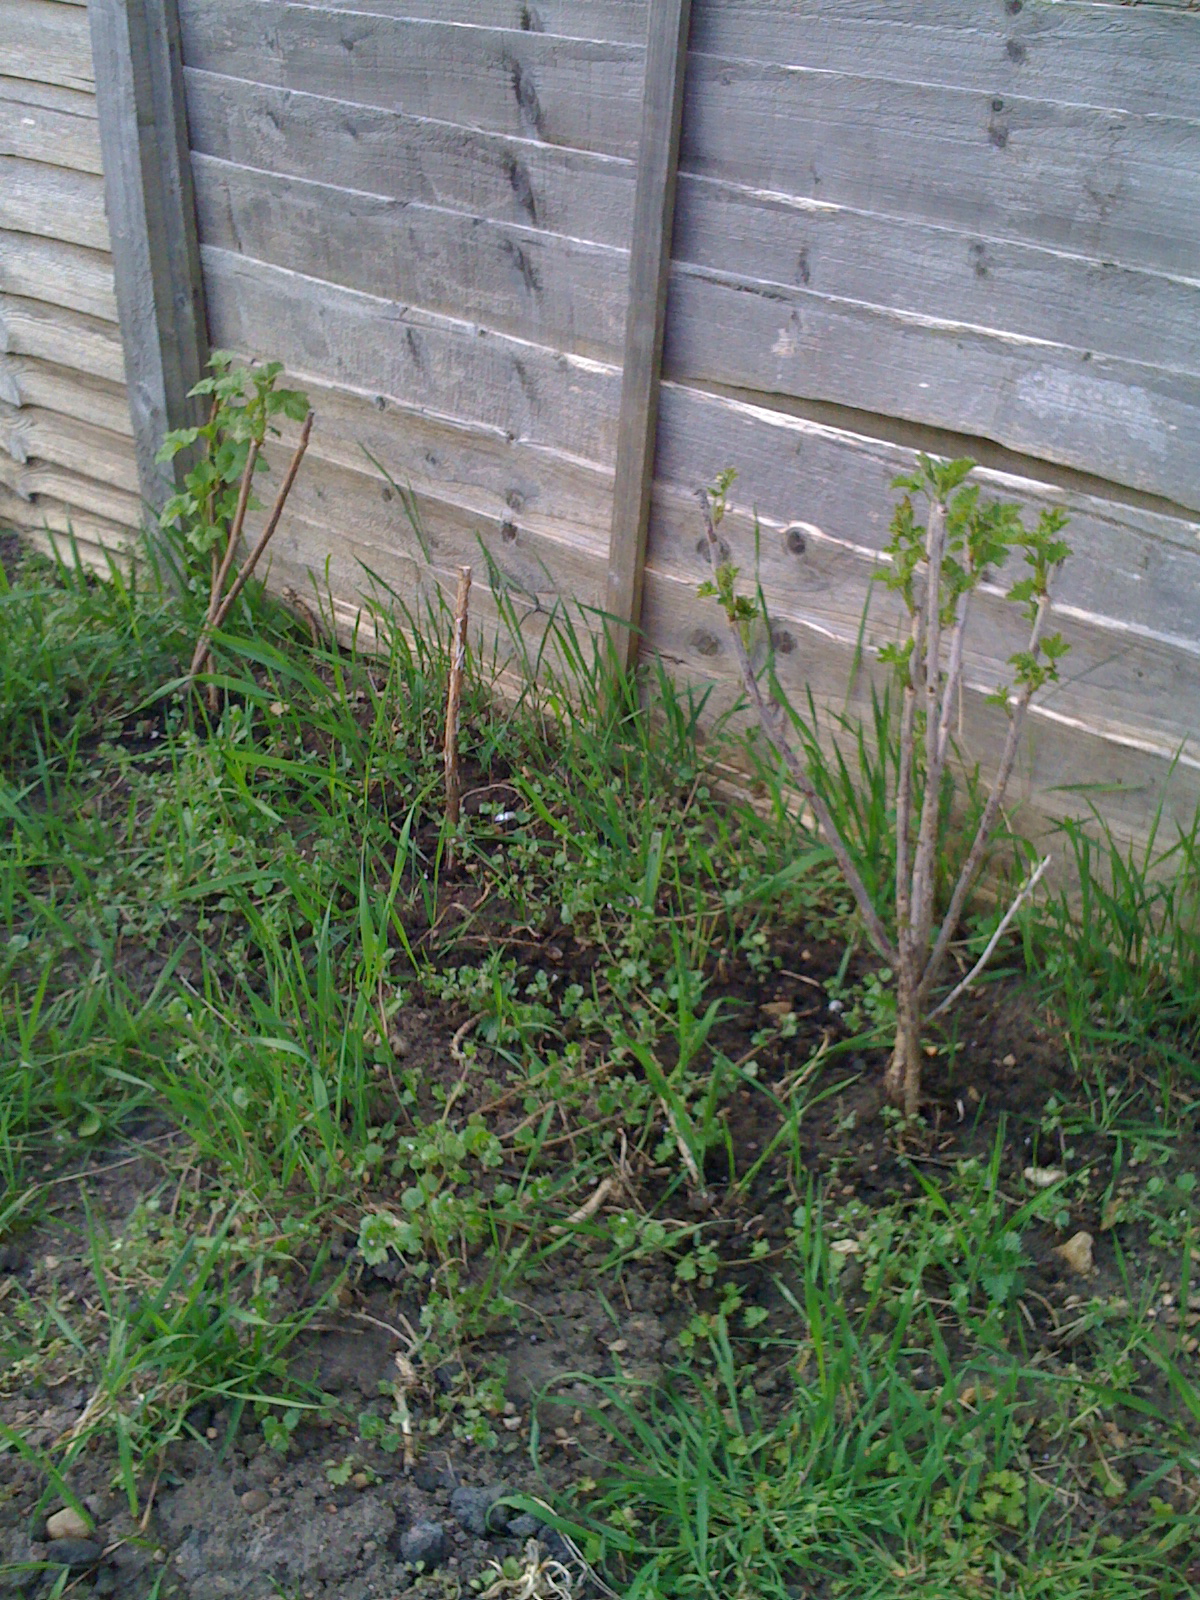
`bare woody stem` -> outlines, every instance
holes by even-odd
[[[214,577],[207,615],[209,625],[212,625],[220,605],[222,593],[235,557],[241,536],[251,491],[253,477],[260,449],[259,441],[251,440],[239,488],[239,495],[225,550],[219,567]]]
[[[1018,751],[1022,726],[1035,688],[1034,680],[1030,678],[1023,685],[1011,709],[1008,732],[995,780],[981,816],[971,848],[959,876],[947,911],[920,982],[919,999],[924,1003],[936,981],[996,823]],[[1037,657],[1049,609],[1049,596],[1044,594],[1039,598],[1028,647],[1028,654]]]
[[[802,761],[790,744],[783,729],[780,709],[764,696],[752,666],[736,620],[729,616],[729,628],[744,687],[770,740],[815,816],[819,827],[831,848],[838,866],[855,899],[870,939],[886,963],[895,966],[899,960],[899,953],[891,941],[828,809],[815,788]],[[711,565],[715,576],[721,564],[722,554],[714,523],[708,493],[704,489],[698,496],[703,512]]]
[[[938,758],[938,732],[940,721],[942,602],[941,581],[945,549],[947,506],[939,499],[931,504],[926,536],[927,571],[924,663],[925,671],[923,706],[926,754],[924,791],[912,877],[913,956],[927,947],[933,914],[934,868],[941,783],[941,764]]]
[[[929,1015],[927,1020],[933,1020],[947,1011],[961,995],[969,991],[986,967],[999,943],[1019,908],[1037,885],[1052,860],[1047,854],[1041,861],[1026,881],[1002,918],[984,950],[972,969],[938,1005]]]
[[[465,566],[459,569],[452,635],[443,748],[444,779],[445,783],[446,865],[453,868],[455,853],[454,833],[460,820],[460,788],[458,746],[458,725],[465,664],[469,595],[472,577],[471,567]]]
[[[249,580],[275,532],[308,445],[315,415],[310,410],[301,429],[300,438],[265,525],[229,590],[202,629],[193,656],[188,678],[195,677],[206,655],[211,634],[220,629],[245,585]],[[230,549],[234,547],[233,532],[231,528]]]
[[[919,605],[912,611],[911,642],[907,673],[904,684],[899,741],[899,767],[897,777],[896,827],[896,879],[897,937],[900,977],[904,981],[912,964],[911,913],[912,908],[909,864],[912,788],[912,762],[918,679],[924,635],[923,608]]]

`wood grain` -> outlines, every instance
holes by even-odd
[[[109,249],[109,232],[105,213],[103,180],[91,173],[8,155],[0,155],[0,227],[103,250]]]
[[[119,384],[124,384],[123,353],[118,332],[112,322],[35,300],[0,294],[0,348],[15,357],[33,357]],[[0,271],[3,259],[3,241],[0,241]]]
[[[633,164],[625,158],[550,146],[525,137],[479,131],[386,109],[250,82],[189,68],[185,73],[191,146],[199,153],[248,166],[407,201],[413,200],[624,248],[629,244],[633,193]]]
[[[93,97],[72,91],[10,79],[0,79],[0,157],[16,157],[99,175],[102,168]]]
[[[520,135],[547,143],[628,156],[634,154],[644,52],[635,45],[562,39],[551,35],[321,9],[274,0],[189,0],[183,14],[185,63],[192,67],[502,133]]]
[[[484,423],[532,447],[556,449],[604,466],[614,459],[620,368],[559,352],[387,300],[328,285],[206,246],[203,252],[211,337],[218,346],[271,355],[283,360],[290,371],[454,419]]]
[[[1122,111],[1193,118],[1197,115],[1196,81],[1200,68],[1200,18],[1145,6],[1136,9],[1078,0],[1027,0],[1015,11],[1001,0],[809,0],[801,9],[791,0],[695,0],[694,48],[707,53],[1005,96],[1019,95]]]
[[[1104,261],[1193,277],[1200,237],[1200,120],[1158,116],[1029,98],[895,82],[865,72],[855,75],[736,60],[694,52],[690,58],[681,165],[686,170],[758,188],[961,229],[980,235],[1047,246]]]
[[[639,650],[638,628],[649,514],[675,204],[676,182],[691,0],[650,0],[646,66],[633,229],[628,278],[628,303],[606,599],[606,612],[617,621],[616,648],[625,668],[635,666]]]
[[[1191,756],[1175,760],[1175,752],[1148,740],[1098,736],[1034,702],[1010,793],[1015,827],[1028,836],[1045,838],[1055,819],[1079,813],[1078,784],[1091,784],[1117,837],[1143,840],[1160,801],[1168,834],[1175,820],[1188,826],[1200,801],[1200,768]],[[723,621],[712,600],[699,600],[692,586],[647,569],[644,619],[668,668],[680,683],[715,688],[707,709],[713,717],[737,704],[742,695]],[[869,714],[869,673],[855,670],[855,649],[824,629],[796,625],[793,649],[775,658],[783,690],[801,704],[810,687],[819,710]],[[969,691],[964,696],[960,749],[967,760],[980,760],[985,781],[990,771],[988,763],[1003,742],[1003,714]],[[832,724],[825,722],[826,737],[832,737]]]
[[[1200,509],[1200,384],[1195,376],[959,324],[911,315],[688,267],[675,268],[665,363],[671,377],[825,401],[980,436],[1024,454],[1075,468]]]
[[[681,178],[675,230],[675,258],[699,267],[772,285],[1045,342],[1200,375],[1200,279],[1117,265],[897,216],[887,216],[687,175]]]
[[[107,252],[76,246],[27,234],[0,231],[0,294],[23,297],[94,317],[115,324],[117,317],[111,257]]]
[[[0,74],[89,92],[94,86],[87,14],[84,8],[38,0],[6,0],[0,8]]]
[[[406,18],[417,18],[572,37],[642,45],[646,35],[646,0],[318,0],[322,8]]]
[[[872,557],[884,547],[895,499],[892,480],[914,470],[915,452],[894,444],[674,384],[663,385],[657,472],[661,484],[688,496],[728,465],[739,469],[733,500],[792,533],[779,536],[787,546],[791,588],[812,590],[816,604],[825,590],[813,564],[819,540]],[[1047,507],[1062,506],[1070,517],[1066,537],[1075,551],[1055,586],[1058,603],[1118,637],[1130,631],[1164,643],[1200,640],[1197,615],[1200,586],[1200,520],[1167,515],[1040,482],[1033,476],[980,468],[975,475],[988,496],[1019,504],[1030,523]],[[652,531],[651,554],[661,550]],[[693,538],[687,560],[696,558]]]
[[[181,44],[176,0],[89,0],[88,13],[97,78],[97,109],[105,175],[106,208],[111,224],[115,291],[119,310],[142,495],[148,506],[157,508],[182,480],[186,458],[163,463],[157,457],[167,431],[201,423],[206,405],[191,393],[205,371],[208,355],[205,304],[196,229],[182,75]]]
[[[407,202],[253,170],[198,155],[194,160],[199,234],[203,243],[353,289],[464,318],[554,348],[610,359],[619,356],[624,330],[624,298],[628,252],[413,201]]]
[[[0,353],[0,398],[10,407],[37,407],[85,422],[131,439],[132,432],[125,385],[86,375],[77,370],[29,357]]]

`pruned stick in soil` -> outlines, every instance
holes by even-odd
[[[443,750],[445,788],[446,866],[453,869],[455,854],[455,834],[460,818],[460,781],[458,751],[458,723],[464,673],[469,597],[472,573],[470,566],[459,568],[452,635]]]

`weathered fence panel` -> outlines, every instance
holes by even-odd
[[[0,9],[0,520],[43,540],[49,532],[73,532],[85,554],[100,558],[100,547],[121,548],[142,517],[114,288],[87,10],[64,0],[8,0]]]
[[[1075,554],[1061,577],[1056,620],[1072,646],[1060,685],[1037,708],[1023,779],[1045,814],[1079,807],[1062,786],[1117,780],[1128,792],[1102,797],[1107,814],[1135,832],[1148,821],[1173,761],[1180,805],[1194,804],[1200,773],[1200,257],[1200,17],[1087,3],[897,4],[892,0],[819,0],[799,10],[778,0],[695,0],[649,568],[648,633],[685,674],[705,681],[734,671],[722,630],[686,601],[705,570],[692,503],[693,488],[728,463],[742,471],[724,533],[735,560],[753,566],[756,530],[784,681],[844,704],[856,652],[894,637],[897,620],[871,580],[890,514],[892,478],[911,467],[917,449],[977,456],[990,490],[1027,506],[1066,505]],[[1019,640],[995,585],[975,615],[963,712],[965,748],[986,763],[997,731],[985,702]]]
[[[651,0],[92,0],[98,15],[157,66],[134,134],[111,117],[102,160],[85,11],[64,0],[7,0],[0,26],[0,512],[25,524],[74,506],[99,539],[136,520],[146,461],[208,339],[255,357],[279,357],[312,395],[319,421],[273,555],[272,581],[328,587],[345,623],[377,581],[415,608],[479,556],[536,640],[557,604],[576,601],[642,624],[644,645],[729,703],[737,688],[719,617],[695,592],[705,570],[694,491],[728,464],[741,471],[723,536],[746,569],[759,557],[783,682],[835,707],[863,705],[872,653],[898,621],[873,581],[899,474],[923,451],[975,456],[986,488],[1026,507],[1066,506],[1075,553],[1061,577],[1055,619],[1072,645],[1061,683],[1035,711],[1020,778],[1043,817],[1078,809],[1087,783],[1115,824],[1137,835],[1165,790],[1186,810],[1200,793],[1200,22],[1195,6],[1072,0],[691,0]],[[1003,715],[985,702],[1019,641],[998,582],[980,597],[962,709],[962,744],[987,767]],[[173,306],[203,292],[206,326],[175,326]],[[131,416],[123,383],[131,351],[140,364]],[[486,585],[472,604],[485,627],[498,612]],[[110,232],[121,216],[115,296]],[[120,74],[106,56],[103,105]]]

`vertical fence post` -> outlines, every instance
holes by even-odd
[[[646,66],[633,219],[624,361],[606,599],[622,666],[636,664],[653,472],[656,430],[691,0],[649,0]]]
[[[202,374],[207,357],[207,336],[186,120],[177,0],[89,0],[97,105],[118,312],[125,358],[126,380],[142,495],[154,511],[175,488],[174,468],[154,461],[165,431],[203,421],[203,408],[187,394]]]

